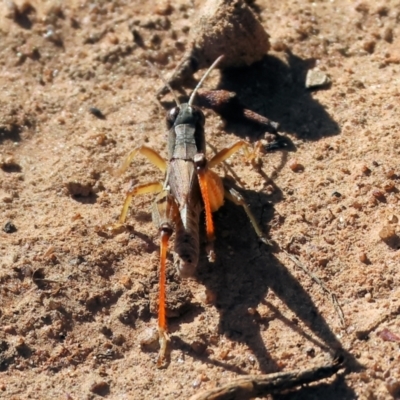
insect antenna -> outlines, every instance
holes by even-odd
[[[211,72],[217,65],[222,59],[224,56],[222,55],[220,56],[219,56],[209,68],[198,83],[194,90],[193,91],[189,99],[188,104],[189,107],[192,106],[195,96],[198,90],[201,86],[204,81],[209,75]]]
[[[162,81],[167,88],[168,86],[168,88],[173,96],[174,99],[177,106],[179,107],[180,105],[180,103],[176,94],[169,83],[166,80],[162,75],[159,69],[153,64],[150,61],[146,60],[147,63],[151,68],[157,75]]]

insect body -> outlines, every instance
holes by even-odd
[[[158,360],[158,366],[163,366],[168,339],[165,309],[165,274],[168,243],[170,237],[175,231],[175,244],[174,248],[177,259],[177,267],[181,277],[189,277],[193,275],[199,259],[199,224],[201,210],[205,209],[208,259],[213,262],[215,258],[213,247],[214,231],[212,213],[222,207],[225,197],[243,206],[256,232],[262,241],[268,243],[252,214],[240,194],[234,189],[225,189],[221,179],[211,168],[225,160],[240,149],[247,146],[246,142],[238,141],[233,146],[223,149],[208,161],[205,156],[206,144],[204,129],[205,120],[203,112],[192,104],[197,90],[221,57],[214,63],[200,81],[187,103],[178,105],[169,111],[167,115],[168,137],[168,161],[164,160],[159,154],[149,147],[141,146],[132,151],[121,168],[120,173],[125,171],[134,157],[139,153],[145,156],[165,174],[165,182],[153,182],[133,187],[128,191],[119,220],[121,224],[125,222],[129,206],[133,196],[146,193],[158,193],[153,205],[152,215],[154,224],[159,228],[161,239],[160,248],[159,305],[158,322],[159,328],[160,352]]]

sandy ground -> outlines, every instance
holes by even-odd
[[[400,103],[400,1],[381,2],[257,0],[252,6],[270,37],[272,49],[257,65],[223,74],[214,70],[204,87],[232,89],[246,107],[278,122],[289,146],[260,156],[261,166],[257,171],[240,153],[228,161],[230,169],[218,169],[221,175],[235,175],[254,214],[274,246],[260,244],[242,208],[228,203],[215,214],[217,262],[208,264],[204,252],[194,279],[179,280],[170,262],[168,270],[169,321],[171,360],[166,369],[156,369],[157,349],[142,349],[140,341],[157,322],[159,235],[151,220],[152,195],[135,198],[125,232],[109,235],[100,227],[116,222],[129,184],[163,179],[158,170],[140,156],[120,178],[111,173],[134,147],[143,143],[166,155],[165,112],[154,96],[161,82],[144,60],[152,60],[167,77],[187,50],[191,26],[202,2],[177,1],[15,1],[20,10],[16,15],[12,0],[0,4],[0,338],[0,398],[8,399],[186,399],[198,392],[227,382],[239,376],[307,368],[329,361],[329,353],[342,347],[349,368],[334,378],[273,397],[277,399],[381,399],[400,398],[400,292],[399,251],[400,125],[398,115]],[[266,133],[259,127],[222,120],[216,113],[206,110],[207,142],[218,150],[240,139],[257,140]],[[294,255],[336,295],[344,313],[345,327],[322,288],[289,259],[283,249]],[[305,89],[306,72],[315,67],[331,78],[331,87],[312,92]],[[144,43],[133,42],[133,30],[139,33]]]

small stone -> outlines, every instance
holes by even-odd
[[[288,164],[289,168],[294,172],[299,172],[303,170],[304,170],[304,166],[298,162],[298,160],[294,158],[295,159],[290,160]]]
[[[164,16],[170,15],[173,11],[174,10],[172,6],[168,0],[167,1],[163,0],[165,1],[159,1],[155,9],[155,13],[159,15]]]
[[[358,210],[361,210],[363,207],[363,205],[359,202],[355,200],[351,205],[353,207]]]
[[[365,252],[361,252],[359,255],[359,258],[360,262],[365,263],[363,264],[367,264],[369,261],[368,257]]]
[[[383,241],[387,241],[393,239],[396,235],[395,228],[389,225],[385,225],[380,231],[379,234],[380,237]]]
[[[10,234],[16,232],[17,230],[16,226],[10,221],[9,221],[4,225],[3,230],[4,232]]]
[[[6,10],[5,17],[14,20],[16,20],[20,12],[17,5],[16,5],[14,1],[10,0],[4,0],[4,5]]]
[[[23,169],[22,168],[18,163],[12,156],[9,156],[4,159],[0,158],[0,168],[1,168],[6,172],[19,172]]]
[[[385,200],[385,196],[383,192],[379,189],[375,189],[372,191],[372,195],[377,199],[381,201]]]
[[[132,281],[130,277],[125,275],[121,277],[120,282],[125,288],[130,289],[132,286]]]
[[[326,267],[329,261],[329,259],[327,258],[320,258],[318,261],[319,266],[324,267]]]
[[[215,303],[216,299],[216,293],[209,289],[205,289],[204,293],[202,293],[200,297],[202,302],[207,305],[211,305]]]
[[[126,340],[126,338],[121,334],[116,334],[118,335],[114,335],[112,339],[112,343],[118,346],[120,346],[124,344]]]
[[[397,177],[397,175],[394,169],[389,169],[385,174],[388,179],[396,179]]]
[[[1,201],[4,203],[7,203],[8,204],[13,202],[13,197],[9,195],[4,195],[6,196],[2,197]]]
[[[271,42],[271,47],[274,51],[279,52],[281,52],[287,50],[287,45],[282,41],[278,39]]]
[[[72,180],[68,182],[65,185],[68,191],[71,196],[82,197],[86,197],[90,196],[94,194],[94,184],[95,184],[94,180],[79,181],[77,180]]]
[[[8,334],[16,334],[16,330],[14,326],[12,325],[7,325],[3,327],[3,331]]]
[[[316,354],[315,349],[312,347],[307,347],[305,350],[305,352],[309,357],[314,358]]]
[[[158,341],[159,340],[159,336],[158,331],[154,328],[147,328],[140,334],[139,341],[142,346],[151,345]]]
[[[367,40],[363,42],[362,47],[364,50],[370,54],[372,54],[374,52],[376,44],[376,41],[372,40]]]
[[[364,297],[367,302],[372,302],[373,300],[372,296],[370,292],[367,292]]]
[[[384,40],[390,43],[393,41],[393,29],[391,28],[385,28],[385,29],[382,36]]]
[[[203,372],[200,376],[200,378],[202,382],[206,382],[210,380],[209,379],[208,376],[204,373]]]
[[[207,347],[207,346],[204,342],[197,340],[196,340],[192,342],[191,345],[192,350],[198,355],[200,355],[204,353]]]
[[[392,214],[387,217],[389,218],[387,218],[389,223],[393,224],[397,224],[398,222],[398,217],[396,215]]]
[[[394,397],[392,398],[398,398],[400,395],[400,379],[390,378],[389,377],[386,381],[385,385],[390,395]]]
[[[399,249],[400,247],[400,238],[396,233],[395,228],[391,225],[386,225],[380,230],[379,234],[380,238],[390,247],[394,249]]]
[[[229,355],[229,350],[227,349],[222,350],[219,354],[219,358],[222,360],[226,360],[227,359]]]
[[[96,394],[100,396],[105,396],[109,394],[110,392],[110,388],[108,383],[104,381],[99,381],[101,382],[97,382],[93,383],[90,389],[91,392]]]
[[[192,383],[192,387],[196,389],[199,388],[202,382],[201,378],[199,377],[197,377]]]
[[[99,119],[105,120],[105,115],[103,113],[99,108],[95,107],[90,107],[89,110],[90,113]]]
[[[364,164],[361,168],[361,172],[365,175],[369,175],[371,172],[371,170],[365,165]]]
[[[386,181],[383,185],[383,187],[386,192],[390,192],[394,191],[395,187],[395,185],[393,181]]]
[[[326,87],[330,85],[331,81],[329,77],[323,72],[315,69],[314,69],[307,71],[306,81],[305,85],[307,89],[313,89],[317,88]]]
[[[360,1],[361,2],[357,2],[355,6],[355,10],[361,13],[368,13],[369,11],[369,5],[364,2]]]

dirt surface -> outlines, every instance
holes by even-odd
[[[152,195],[134,198],[126,230],[112,236],[101,227],[116,222],[129,184],[162,179],[160,172],[142,157],[135,158],[129,171],[117,178],[112,173],[136,145],[145,144],[166,155],[165,110],[154,98],[162,83],[144,61],[152,60],[166,77],[173,71],[187,49],[192,22],[201,6],[199,1],[19,1],[0,4],[0,301],[0,398],[8,399],[186,399],[198,392],[227,382],[239,376],[307,368],[329,361],[329,354],[342,347],[349,369],[334,378],[274,397],[278,399],[387,399],[400,397],[400,290],[399,253],[400,126],[398,112],[400,104],[400,2],[388,0],[384,2],[258,0],[250,5],[270,35],[271,51],[253,66],[230,72],[213,71],[204,87],[233,90],[247,108],[278,122],[287,147],[260,155],[260,169],[253,168],[240,153],[227,161],[231,169],[219,168],[220,175],[235,175],[254,214],[274,246],[260,244],[242,208],[228,203],[215,214],[217,262],[208,264],[204,251],[194,279],[180,280],[170,262],[168,273],[170,363],[166,369],[156,369],[157,348],[142,348],[140,342],[157,323],[159,235],[151,220]],[[207,141],[217,150],[245,137],[252,143],[266,134],[259,126],[223,120],[212,111],[206,110]],[[322,288],[289,259],[283,249],[294,255],[336,295],[344,313],[345,327]],[[331,86],[315,92],[305,89],[306,73],[315,68],[331,78]],[[173,105],[170,96],[165,97],[165,109]]]

